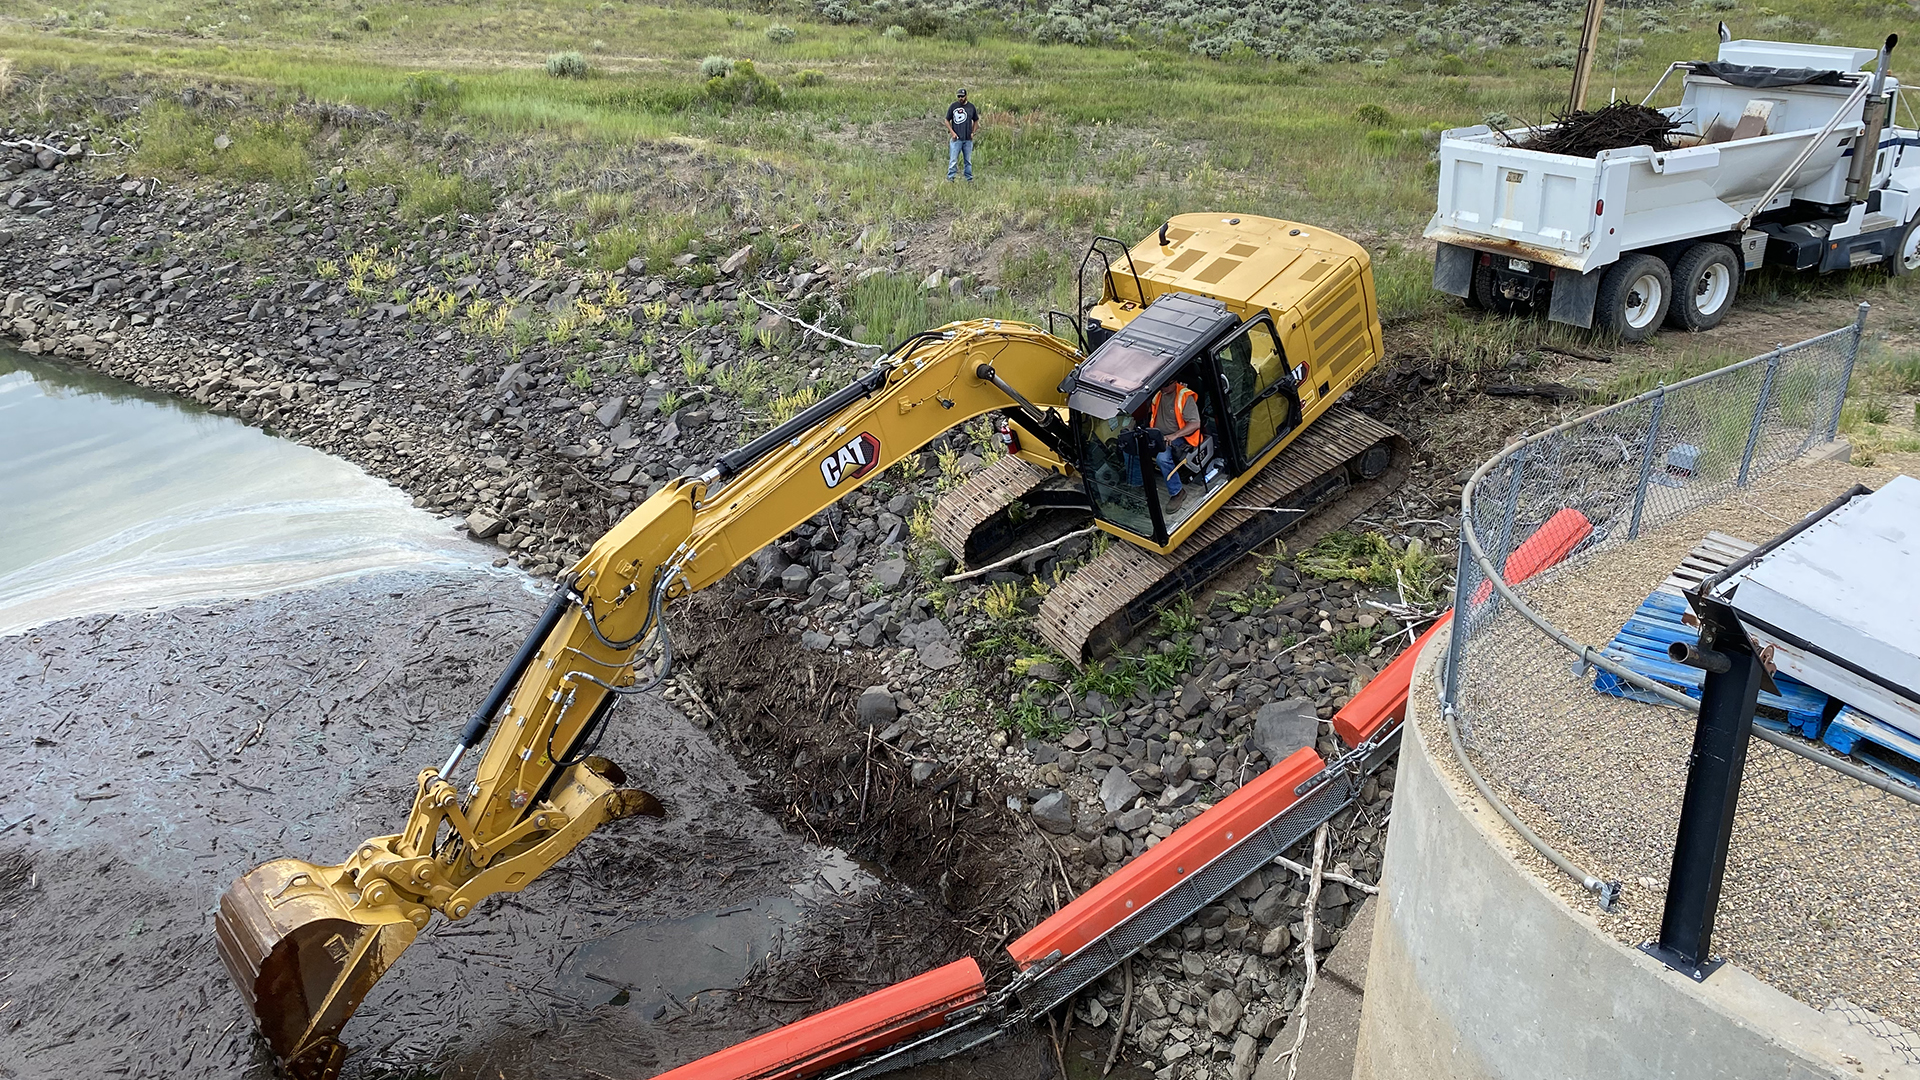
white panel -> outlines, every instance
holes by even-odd
[[[1719,590],[1742,616],[1769,623],[1837,657],[1920,694],[1920,573],[1920,481],[1901,475],[1871,495],[1857,498],[1743,570]]]

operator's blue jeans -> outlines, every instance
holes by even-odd
[[[1176,497],[1181,493],[1183,486],[1182,482],[1175,467],[1175,459],[1171,449],[1163,449],[1157,455],[1156,462],[1161,474],[1165,478],[1167,491],[1170,497]]]
[[[973,139],[955,139],[950,141],[950,151],[948,175],[949,180],[955,179],[956,167],[964,161],[965,180],[972,181],[972,169],[971,162],[973,146]]]

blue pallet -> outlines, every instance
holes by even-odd
[[[1920,786],[1920,739],[1848,706],[1843,706],[1828,726],[1821,741],[1843,754],[1851,754],[1862,758],[1877,768],[1915,786]]]
[[[1687,626],[1680,620],[1690,610],[1684,597],[1656,589],[1624,624],[1620,633],[1600,651],[1635,673],[1679,689],[1694,699],[1700,696],[1704,672],[1669,660],[1667,646],[1675,642],[1698,643],[1698,628]],[[1793,730],[1812,740],[1820,738],[1829,695],[1778,673],[1773,677],[1779,693],[1760,692],[1759,704],[1788,714],[1785,723],[1762,716],[1756,721],[1775,730]],[[1633,686],[1603,670],[1596,673],[1594,688],[1600,693],[1653,704],[1664,703],[1658,695]]]

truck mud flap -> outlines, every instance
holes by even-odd
[[[1599,267],[1579,275],[1570,270],[1555,268],[1553,272],[1548,315],[1550,321],[1591,329],[1593,322],[1593,316],[1600,280],[1607,267]]]
[[[1464,298],[1470,296],[1477,253],[1471,249],[1457,245],[1441,242],[1436,244],[1433,287],[1437,291]]]

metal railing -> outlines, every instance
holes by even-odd
[[[1463,489],[1461,543],[1451,634],[1440,690],[1445,723],[1469,779],[1525,839],[1601,902],[1609,929],[1634,945],[1655,935],[1698,700],[1650,679],[1596,648],[1709,531],[1743,531],[1756,544],[1786,528],[1799,513],[1782,511],[1770,489],[1800,482],[1792,463],[1835,437],[1869,309],[1864,303],[1852,325],[1604,408],[1512,443],[1479,468]],[[1820,1008],[1839,997],[1916,1028],[1920,1007],[1910,992],[1839,973],[1872,965],[1885,941],[1905,940],[1911,929],[1887,924],[1887,897],[1912,898],[1896,867],[1774,865],[1817,850],[1829,863],[1874,837],[1920,838],[1920,792],[1791,734],[1759,727],[1741,797],[1722,911],[1728,954],[1753,972]],[[1561,544],[1523,548],[1554,517]],[[1596,692],[1595,673],[1602,673],[1633,700]],[[1831,929],[1835,921],[1860,930],[1857,950]],[[1912,1045],[1882,1038],[1897,1055],[1920,1064]],[[1787,921],[1813,918],[1828,920],[1797,937]],[[1795,949],[1838,951],[1810,965]]]

